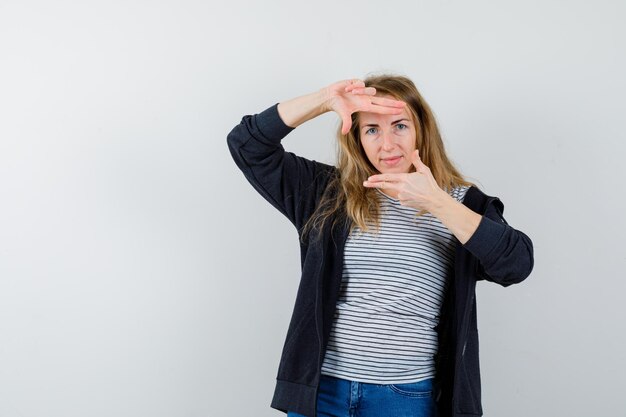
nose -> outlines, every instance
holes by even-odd
[[[393,149],[394,145],[394,141],[393,137],[392,132],[388,131],[384,132],[383,131],[382,144],[382,150],[386,151],[390,151]]]

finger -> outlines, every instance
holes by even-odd
[[[392,190],[399,191],[401,188],[400,184],[395,182],[384,181],[378,182],[372,182],[367,180],[363,182],[363,184],[366,188],[374,188]]]
[[[383,106],[401,108],[401,109],[405,107],[406,106],[406,102],[398,100],[381,97],[376,97],[371,100],[372,103],[381,106]]]
[[[419,156],[419,151],[417,148],[412,154],[412,159],[411,157],[412,162],[415,167],[417,172],[424,172],[425,169],[427,169],[427,166],[422,162],[420,157]]]
[[[373,96],[376,94],[376,89],[373,87],[356,87],[349,91],[350,92],[354,94],[359,94]]]
[[[368,177],[367,181],[374,183],[378,182],[382,182],[395,183],[402,181],[406,176],[406,174],[391,174],[387,173],[389,174],[376,174],[369,177]]]
[[[354,80],[348,80],[347,83],[348,83],[345,89],[346,92],[350,92],[352,89],[356,88],[360,88],[365,87],[365,83],[361,80],[357,79],[352,79]]]
[[[417,172],[421,172],[421,169],[422,165],[421,160],[419,156],[419,151],[416,149],[412,154],[411,161],[415,168]]]
[[[395,115],[402,114],[403,110],[402,108],[394,107],[390,107],[372,104],[369,104],[364,110],[364,111],[373,113],[382,114],[397,114]]]
[[[355,89],[359,89],[366,88],[366,86],[364,82],[362,81],[357,81],[353,82],[350,82],[345,88],[345,89],[347,92],[351,91]]]
[[[366,111],[375,113],[384,114],[401,114],[404,110],[406,103],[401,101],[391,99],[387,99],[378,97],[373,97],[369,106],[368,105]]]
[[[352,120],[350,114],[343,114],[341,115],[342,121],[342,134],[345,135],[349,132],[352,125]]]

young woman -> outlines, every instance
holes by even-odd
[[[318,91],[277,104],[254,116],[245,116],[227,137],[232,157],[255,189],[295,225],[300,235],[302,274],[293,314],[282,353],[272,407],[294,416],[358,416],[365,417],[482,416],[475,297],[475,282],[484,279],[506,286],[524,280],[533,268],[533,249],[531,239],[505,222],[501,200],[486,195],[465,179],[448,158],[432,112],[409,78],[385,75],[337,82]],[[339,148],[337,167],[309,160],[284,151],[280,141],[298,125],[331,110],[343,121],[338,133]]]

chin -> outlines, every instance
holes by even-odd
[[[405,173],[409,173],[410,171],[410,167],[394,167],[392,168],[382,167],[377,170],[382,174],[388,174]]]

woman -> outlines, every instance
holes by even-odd
[[[381,76],[337,82],[316,92],[277,104],[255,116],[245,116],[227,137],[233,158],[255,189],[295,224],[300,236],[302,276],[279,367],[272,407],[294,416],[455,416],[482,415],[475,299],[475,281],[485,279],[505,286],[525,280],[533,268],[533,250],[530,238],[508,225],[502,216],[503,206],[499,199],[485,195],[463,177],[447,157],[432,111],[407,77]],[[280,141],[295,127],[330,110],[341,117],[337,168],[285,152]]]

